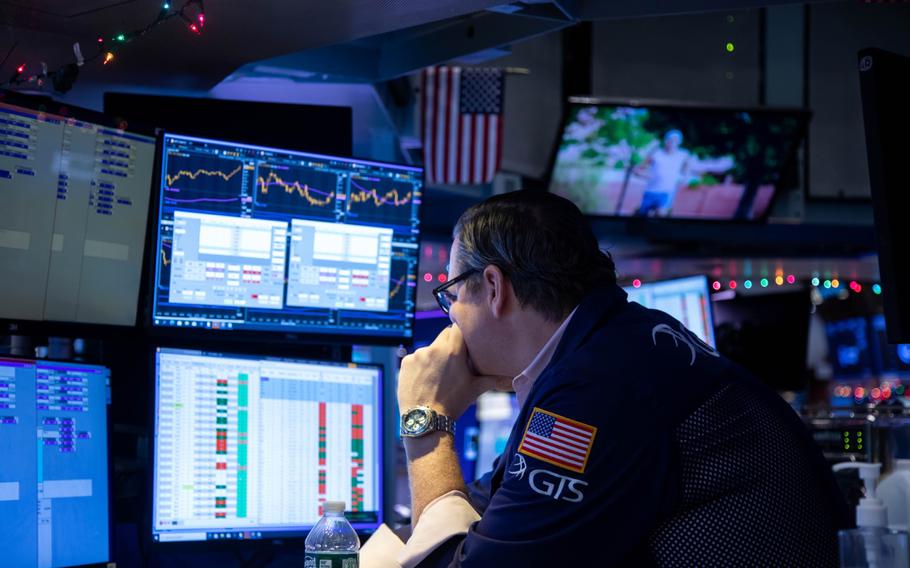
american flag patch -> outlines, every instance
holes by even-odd
[[[518,451],[523,454],[578,473],[584,472],[597,428],[535,407],[532,412]]]

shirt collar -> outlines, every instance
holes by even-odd
[[[550,362],[573,316],[578,308],[577,305],[560,325],[531,362],[519,375],[514,378],[512,383],[518,399],[519,407],[523,405],[526,398],[533,384]]]

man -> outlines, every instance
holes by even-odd
[[[429,346],[405,358],[400,369],[398,395],[412,491],[413,534],[398,560],[405,566],[799,565],[836,565],[836,529],[846,523],[842,499],[821,456],[793,411],[780,399],[664,313],[627,302],[625,292],[616,285],[614,266],[574,204],[552,194],[523,191],[493,197],[465,212],[455,228],[448,282],[436,290],[437,298],[454,323]],[[464,485],[449,426],[481,393],[492,388],[515,388],[521,410],[505,451],[491,472],[469,489]]]
[[[681,131],[674,129],[665,133],[662,147],[657,148],[648,155],[643,163],[636,168],[637,171],[647,172],[648,181],[644,191],[642,201],[637,214],[641,216],[646,216],[654,214],[663,217],[668,215],[672,207],[673,199],[687,171],[690,153],[681,147],[683,137]]]

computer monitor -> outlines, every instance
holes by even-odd
[[[520,410],[514,393],[504,392],[489,392],[480,396],[476,402],[477,438],[477,455],[475,465],[475,473],[477,479],[492,470],[494,460],[503,453]]]
[[[877,314],[872,317],[870,322],[872,330],[872,344],[878,368],[883,375],[898,375],[904,377],[910,377],[910,344],[890,344],[888,338],[885,314]]]
[[[382,451],[381,447],[382,367],[361,364],[269,358],[260,356],[158,348],[155,353],[155,410],[152,539],[162,542],[260,539],[303,536],[320,518],[324,501],[345,501],[349,519],[357,530],[373,530],[382,522]]]
[[[855,317],[826,323],[826,330],[829,356],[835,378],[841,380],[860,379],[867,378],[873,375],[875,362],[873,358],[873,343],[870,339],[867,319],[863,317]]]
[[[35,110],[9,103],[16,98],[8,93],[0,104],[0,193],[4,199],[0,212],[0,263],[6,276],[0,279],[0,319],[23,321],[48,321],[135,326],[156,144],[153,137],[108,126],[101,115],[68,107],[50,105],[46,110]],[[87,114],[94,118],[88,120],[80,117]]]
[[[204,329],[225,332],[259,331],[367,338],[372,342],[397,342],[412,336],[415,298],[422,168],[328,156],[168,134],[164,136],[157,211],[152,324],[158,328]]]
[[[700,107],[695,105],[571,98],[568,104],[550,175],[549,190],[573,201],[585,214],[601,216],[622,216],[728,220],[764,220],[778,189],[791,189],[785,173],[795,164],[796,151],[804,135],[809,113],[799,110]]]
[[[649,308],[664,311],[681,322],[688,329],[710,346],[715,346],[714,325],[707,279],[704,275],[642,284],[638,287],[624,287],[630,300]]]
[[[0,468],[0,533],[3,541],[1,565],[27,567],[74,566],[110,561],[107,423],[108,386],[109,372],[105,367],[80,364],[0,358],[0,454],[3,464]]]

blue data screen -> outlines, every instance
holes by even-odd
[[[109,373],[105,367],[79,364],[0,359],[0,454],[6,458],[0,472],[0,533],[9,544],[3,548],[4,564],[26,567],[52,567],[104,562],[109,559],[109,515],[107,437],[107,393]]]

